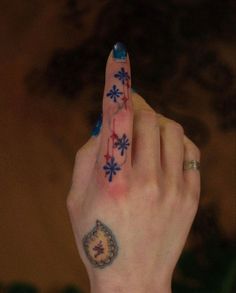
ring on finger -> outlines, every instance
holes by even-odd
[[[196,160],[187,160],[189,161],[184,161],[183,168],[185,170],[198,170],[199,172],[200,168],[200,162]]]

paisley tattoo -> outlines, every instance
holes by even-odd
[[[115,237],[110,229],[104,224],[101,221],[97,220],[96,225],[87,235],[85,235],[82,241],[84,250],[87,257],[90,262],[93,266],[101,269],[111,264],[118,254],[118,246]]]

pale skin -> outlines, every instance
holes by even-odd
[[[129,58],[124,62],[116,61],[110,53],[106,69],[106,77],[103,101],[103,124],[100,134],[96,137],[91,137],[87,143],[79,150],[76,157],[72,185],[67,200],[67,205],[79,253],[88,273],[91,286],[91,293],[104,293],[113,292],[128,293],[159,292],[163,293],[171,292],[171,283],[173,272],[184,246],[198,207],[200,191],[200,175],[198,170],[183,170],[183,161],[188,160],[200,160],[200,152],[196,145],[184,135],[184,130],[178,123],[155,112],[139,94],[130,92],[131,79],[125,89],[114,74],[122,68],[130,74],[130,67]],[[107,152],[108,144],[108,139],[111,135],[111,122],[115,116],[116,132],[120,138],[124,133],[129,140],[129,144],[122,155],[118,148],[113,147],[114,156],[121,167],[112,178],[105,174],[104,166],[106,162],[104,156]],[[121,92],[128,90],[127,95],[126,107],[121,107],[116,111],[118,103],[111,100],[107,94],[115,83]],[[110,233],[115,254],[111,254],[107,240]],[[93,230],[98,231],[92,241],[89,233]],[[100,262],[101,266],[94,264]],[[107,260],[107,264],[102,263]]]

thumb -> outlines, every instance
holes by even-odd
[[[72,187],[81,191],[83,190],[81,189],[86,188],[86,187],[90,179],[95,164],[97,159],[97,155],[100,144],[101,139],[100,130],[102,126],[102,114],[100,114],[99,119],[98,119],[96,124],[92,131],[92,137],[78,150],[76,155],[73,173],[72,180]]]

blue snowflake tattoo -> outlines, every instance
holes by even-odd
[[[119,98],[122,93],[123,92],[120,92],[118,88],[117,89],[116,85],[113,85],[111,90],[107,93],[107,96],[111,98],[111,100],[112,98],[114,102],[117,102],[117,98]]]
[[[129,77],[128,72],[125,71],[123,67],[122,67],[120,71],[117,71],[119,72],[115,74],[114,77],[119,79],[122,83],[122,84],[126,84],[124,83],[126,82],[130,79],[130,75]]]
[[[113,178],[112,177],[118,173],[116,172],[121,170],[121,168],[118,164],[118,163],[115,162],[115,158],[113,157],[106,163],[107,164],[103,166],[103,168],[106,172],[105,171],[106,175],[109,175],[109,179],[108,177],[109,182],[111,182]]]
[[[130,145],[129,140],[126,135],[127,134],[123,134],[123,135],[120,139],[119,137],[115,143],[115,145],[118,149],[119,150],[121,151],[121,156],[125,155],[124,154],[124,151],[127,150],[128,146]]]

